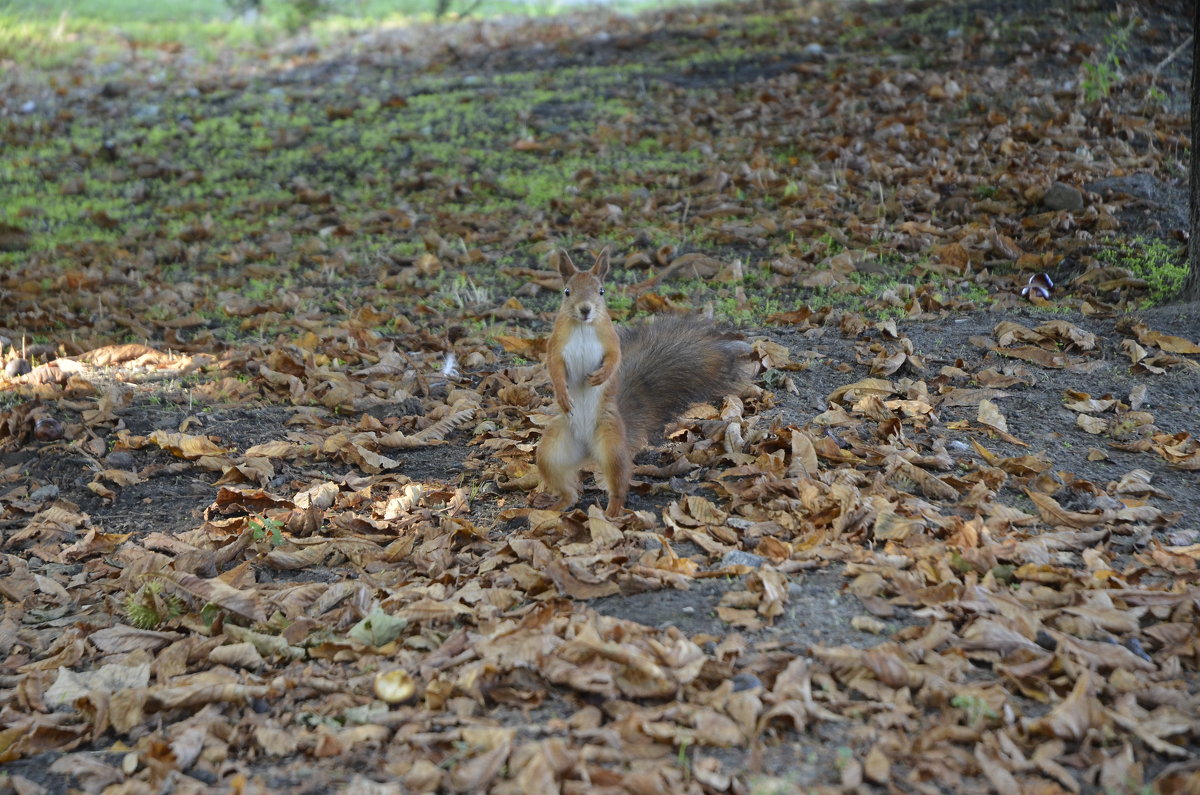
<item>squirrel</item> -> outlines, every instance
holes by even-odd
[[[560,413],[550,422],[536,450],[536,462],[543,490],[560,497],[551,509],[564,510],[575,504],[580,491],[579,470],[591,460],[609,497],[605,515],[613,518],[623,513],[635,454],[688,407],[740,389],[748,344],[724,337],[708,320],[676,316],[616,329],[605,305],[603,281],[610,268],[606,249],[589,270],[579,271],[564,250],[558,254],[558,269],[564,281],[563,298],[547,346],[546,365]]]

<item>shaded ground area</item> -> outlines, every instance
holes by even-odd
[[[1188,20],[1169,5],[1017,8],[1002,20],[978,7],[920,3],[856,8],[777,4],[377,32],[325,45],[293,41],[251,59],[161,51],[95,73],[92,64],[5,72],[0,112],[0,284],[5,362],[24,357],[36,369],[0,379],[0,783],[16,791],[424,792],[1193,791],[1198,781],[1197,608],[1200,308],[1150,305],[1179,278],[1187,138],[1179,97],[1191,58],[1164,60],[1184,40]],[[691,412],[639,464],[626,516],[605,521],[591,483],[575,512],[532,510],[533,450],[552,411],[541,356],[560,287],[546,257],[560,245],[584,256],[606,244],[618,253],[608,303],[616,319],[706,309],[752,344],[757,374],[741,395]]]

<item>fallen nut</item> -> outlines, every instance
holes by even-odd
[[[34,428],[34,435],[37,440],[42,441],[55,441],[61,439],[64,434],[63,424],[53,417],[43,416],[36,421]]]
[[[377,674],[374,681],[374,689],[376,694],[380,699],[389,704],[400,704],[412,698],[416,691],[416,686],[411,676],[404,669],[396,669],[390,671]]]

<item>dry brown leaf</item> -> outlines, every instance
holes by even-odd
[[[141,365],[156,365],[170,362],[173,358],[151,347],[137,343],[129,343],[118,345],[112,345],[91,350],[79,356],[79,360],[96,366],[109,366],[131,362]]]
[[[891,762],[886,754],[881,748],[879,744],[874,744],[866,756],[863,763],[863,773],[866,779],[876,784],[886,785],[890,782]]]
[[[220,456],[233,450],[218,446],[205,436],[195,436],[182,433],[172,433],[160,430],[155,430],[149,435],[148,439],[163,449],[179,457],[195,460],[203,456]]]
[[[882,379],[868,378],[836,389],[826,398],[829,403],[853,404],[869,396],[875,396],[881,398],[895,394],[895,387],[888,381]]]
[[[1007,420],[999,410],[998,406],[990,399],[984,398],[979,403],[977,420],[982,424],[996,429],[1003,432],[1008,432]]]
[[[1093,694],[1093,674],[1085,669],[1077,679],[1071,693],[1048,714],[1042,718],[1026,719],[1023,722],[1029,731],[1075,742],[1082,740],[1090,730],[1099,729],[1103,721],[1102,711]]]
[[[1091,527],[1104,521],[1105,517],[1103,511],[1089,512],[1082,512],[1068,511],[1062,508],[1057,501],[1048,495],[1026,489],[1025,493],[1034,504],[1038,512],[1047,523],[1057,526],[1065,525],[1071,527],[1078,528]]]
[[[984,774],[990,783],[993,790],[1001,795],[1022,795],[1023,789],[1005,763],[994,750],[987,748],[982,742],[975,746],[974,756]]]
[[[1140,343],[1157,347],[1169,353],[1193,355],[1200,354],[1200,345],[1183,338],[1155,331],[1142,323],[1133,323],[1127,330],[1132,331]]]
[[[254,621],[266,621],[266,616],[260,595],[254,592],[235,588],[220,579],[203,579],[193,574],[176,571],[163,571],[162,576],[196,598]]]
[[[619,586],[614,581],[605,581],[585,580],[570,571],[570,567],[558,558],[549,561],[544,568],[545,575],[551,579],[562,594],[579,599],[589,599],[612,595],[619,592]]]
[[[248,642],[241,642],[219,646],[209,653],[209,658],[212,662],[233,667],[258,670],[264,667],[265,661],[253,644]]]
[[[91,633],[88,637],[89,642],[101,651],[109,653],[126,653],[141,649],[153,650],[167,645],[183,637],[176,632],[161,632],[136,628],[121,624],[116,625]]]

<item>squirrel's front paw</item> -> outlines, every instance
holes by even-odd
[[[588,375],[587,379],[589,384],[593,386],[599,386],[608,380],[608,373],[603,370],[597,370]]]
[[[557,402],[559,407],[563,414],[566,415],[570,413],[573,407],[572,402],[568,399],[563,399],[558,401]]]

